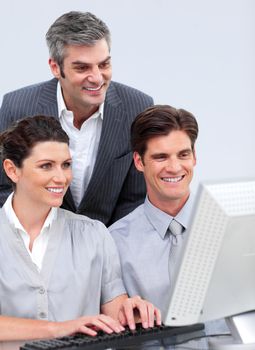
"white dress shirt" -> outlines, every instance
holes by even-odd
[[[8,220],[15,228],[21,236],[24,242],[24,244],[32,260],[37,267],[40,272],[43,260],[47,247],[49,239],[49,230],[52,224],[53,220],[55,220],[57,215],[57,208],[52,208],[49,213],[45,221],[40,233],[36,238],[33,243],[32,251],[29,250],[30,237],[20,222],[13,209],[12,204],[13,192],[8,197],[3,207],[5,211]]]
[[[92,175],[97,155],[101,134],[103,119],[103,110],[104,104],[101,104],[98,111],[96,112],[83,123],[80,130],[75,127],[73,123],[74,116],[72,111],[68,111],[63,98],[60,84],[58,82],[57,93],[57,97],[60,122],[62,127],[68,135],[70,140],[70,145],[69,145],[72,158],[72,162],[73,178],[70,186],[72,194],[76,207],[78,207],[85,191],[87,188]]]

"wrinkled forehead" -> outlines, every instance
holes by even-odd
[[[69,60],[79,60],[86,63],[94,62],[96,60],[101,61],[107,58],[110,54],[110,49],[105,39],[101,39],[97,41],[96,41],[92,44],[87,45],[87,44],[82,45],[68,44],[64,45],[63,52],[63,61],[68,59]]]

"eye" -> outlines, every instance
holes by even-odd
[[[161,157],[155,159],[159,162],[161,162],[165,161],[166,158],[162,156],[163,157]]]
[[[66,169],[71,168],[72,163],[69,161],[65,162],[64,162],[62,166],[63,169]]]
[[[181,152],[179,156],[181,159],[185,159],[190,158],[191,154],[192,154],[191,150],[189,150]]]
[[[156,154],[158,155],[154,155],[153,158],[155,161],[161,162],[166,160],[167,156],[166,154]]]
[[[52,167],[52,165],[49,161],[48,163],[44,163],[40,165],[40,168],[47,170],[51,169]]]
[[[79,72],[83,72],[87,70],[88,70],[89,67],[85,65],[81,65],[79,66],[75,66],[74,70],[75,68],[75,71]]]
[[[108,69],[106,68],[110,67],[111,63],[110,61],[107,61],[102,63],[99,65],[100,70],[101,69]]]

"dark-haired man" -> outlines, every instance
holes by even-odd
[[[138,115],[131,126],[131,141],[135,166],[144,176],[147,189],[147,196],[144,203],[126,216],[116,222],[109,228],[119,251],[125,287],[130,296],[138,294],[154,303],[161,310],[163,321],[168,308],[169,294],[173,281],[173,277],[186,235],[194,199],[190,189],[196,159],[195,144],[198,134],[198,125],[194,115],[182,109],[176,109],[167,105],[156,105],[147,109]],[[223,321],[217,321],[206,324],[206,334],[212,334],[229,331]],[[190,343],[191,348],[207,349],[207,342],[203,339],[196,344]]]
[[[54,116],[59,119],[62,126],[69,136],[70,140],[70,147],[73,160],[73,179],[70,189],[64,198],[63,207],[74,212],[86,215],[94,219],[98,219],[108,225],[127,214],[144,201],[146,191],[143,176],[136,171],[133,163],[129,140],[130,125],[137,114],[153,104],[152,98],[137,90],[115,82],[111,81],[112,73],[110,50],[111,42],[109,29],[104,22],[91,13],[72,11],[61,16],[53,23],[46,34],[46,38],[50,54],[49,63],[54,79],[14,91],[5,95],[0,111],[0,131],[5,130],[13,121],[27,116],[39,114]],[[11,190],[11,186],[6,180],[2,171],[0,171],[0,207],[4,203]]]
[[[159,105],[149,108],[137,116],[131,127],[131,141],[135,166],[144,176],[147,189],[147,196],[144,203],[129,214],[115,223],[109,228],[119,250],[125,286],[129,295],[139,294],[148,299],[161,309],[163,318],[167,309],[167,305],[171,283],[171,276],[169,269],[172,270],[171,251],[173,245],[181,245],[185,237],[185,233],[188,223],[193,200],[189,186],[193,176],[193,169],[196,163],[195,144],[198,133],[198,126],[196,120],[192,114],[184,110],[165,105]],[[172,223],[180,227],[180,237],[177,242],[170,229]]]

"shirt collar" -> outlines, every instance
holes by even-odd
[[[8,197],[4,205],[3,204],[3,209],[4,209],[9,222],[17,229],[26,232],[26,231],[20,222],[13,209],[12,205],[12,201],[14,193],[11,193]],[[53,220],[55,220],[57,216],[57,208],[53,207],[50,211],[45,221],[41,230],[41,233],[43,229],[51,226],[53,222]]]
[[[156,207],[149,201],[148,196],[146,196],[145,203],[144,202],[145,213],[147,217],[147,218],[151,224],[161,237],[163,239],[164,239],[170,223],[173,218],[172,216],[168,214]],[[175,217],[175,218],[185,229],[186,230],[188,226],[191,215],[193,205],[194,201],[194,197],[191,193],[188,199],[183,207],[180,211]]]
[[[149,201],[148,197],[147,195],[145,201],[144,206],[145,210],[145,214],[147,218],[151,224],[158,233],[163,240],[164,238],[166,233],[169,225],[172,219],[172,216],[164,212],[158,208],[156,207]]]
[[[182,225],[185,229],[186,230],[189,226],[190,219],[193,211],[194,200],[195,198],[194,194],[190,193],[189,197],[185,204],[178,214],[177,214],[175,218],[178,222],[182,224]]]
[[[59,81],[58,80],[57,87],[57,101],[59,114],[59,118],[61,118],[65,112],[66,114],[67,112],[72,113],[72,111],[68,111],[66,107],[62,92],[61,85]],[[104,103],[102,103],[99,107],[99,109],[91,116],[94,118],[100,117],[103,121],[103,117]]]

